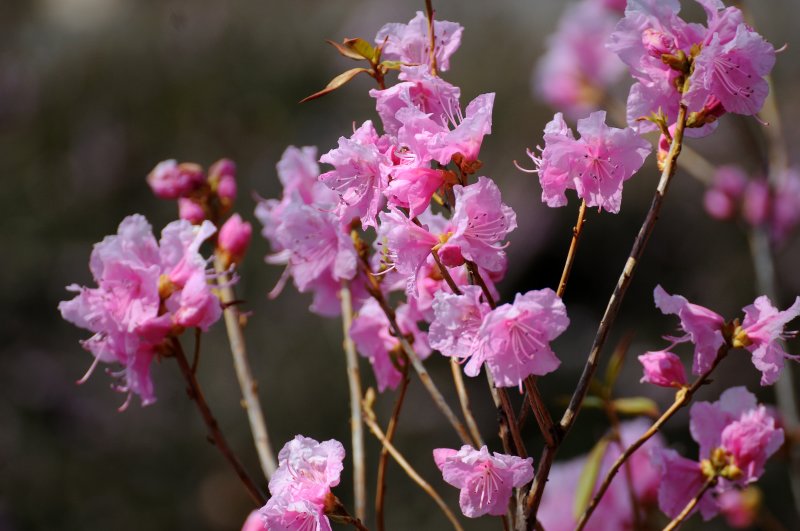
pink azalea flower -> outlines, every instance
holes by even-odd
[[[505,514],[514,487],[520,487],[533,480],[533,458],[524,459],[495,452],[491,455],[485,445],[478,451],[466,444],[459,450],[441,448],[433,450],[433,456],[437,466],[442,472],[445,481],[461,490],[459,501],[462,512],[466,517],[475,518],[486,514],[495,515]]]
[[[745,317],[742,323],[742,329],[747,339],[746,349],[752,353],[752,360],[757,369],[762,372],[761,385],[770,385],[776,382],[779,377],[783,368],[785,358],[798,360],[800,357],[790,355],[784,351],[782,341],[785,337],[793,336],[795,332],[784,332],[785,326],[800,314],[800,297],[796,298],[792,306],[784,311],[779,311],[766,296],[759,296],[754,303],[744,308]]]
[[[492,113],[495,93],[480,94],[467,105],[465,112],[465,116],[461,116],[460,108],[455,108],[458,114],[449,116],[453,129],[444,131],[433,136],[428,145],[428,151],[433,159],[444,165],[448,164],[454,155],[461,154],[468,162],[477,160],[484,136],[491,133]]]
[[[704,495],[698,506],[705,521],[719,513],[718,496],[733,488],[739,488],[756,481],[763,473],[766,460],[780,448],[784,440],[784,433],[765,406],[757,404],[756,398],[742,386],[725,390],[716,403],[698,402],[693,405],[690,412],[690,431],[700,447],[700,460],[707,460],[716,452],[721,452],[728,464],[738,468],[740,475],[721,478],[714,489]],[[674,518],[699,491],[706,480],[701,463],[682,457],[672,450],[665,450],[656,458],[660,463],[663,477],[659,492],[659,507],[669,516]]]
[[[516,295],[514,303],[499,306],[486,315],[474,341],[469,360],[465,367],[465,373],[470,376],[476,376],[485,362],[498,387],[511,387],[520,386],[523,379],[530,375],[542,376],[553,371],[561,364],[551,349],[549,343],[561,334],[567,327],[569,323],[564,304],[552,289],[547,288]]]
[[[415,281],[417,272],[433,249],[439,242],[439,238],[430,232],[425,225],[419,226],[398,210],[391,207],[389,211],[380,213],[379,241],[385,244],[389,251],[392,265],[401,274]]]
[[[638,357],[644,368],[644,375],[640,381],[643,383],[649,383],[664,387],[681,387],[687,384],[685,372],[682,362],[678,356],[666,350],[664,351],[648,352]]]
[[[622,129],[608,127],[605,123],[606,112],[597,110],[587,118],[578,120],[578,130],[582,137],[577,141],[564,121],[561,113],[557,113],[552,121],[545,128],[545,146],[539,158],[529,152],[537,166],[542,190],[542,200],[552,207],[566,205],[565,190],[575,189],[579,198],[586,201],[587,206],[599,208],[617,214],[621,204],[623,183],[639,170],[651,150],[650,144],[630,128]]]
[[[265,523],[259,511],[253,510],[248,516],[248,517],[244,523],[241,531],[268,531]]]
[[[685,332],[685,336],[668,338],[677,343],[691,341],[695,346],[695,351],[692,372],[698,375],[709,369],[716,358],[719,350],[725,341],[721,330],[726,321],[718,314],[704,307],[688,302],[684,297],[677,295],[668,295],[659,284],[654,291],[655,305],[665,314],[674,314],[680,318],[680,328]]]
[[[487,303],[481,301],[482,292],[479,286],[463,286],[461,295],[440,291],[436,293],[433,303],[434,319],[431,323],[429,331],[429,340],[432,348],[440,351],[443,355],[460,358],[466,358],[473,349],[473,343],[481,326],[484,316],[492,310]]]
[[[575,503],[576,488],[587,465],[587,455],[583,455],[565,462],[556,462],[552,467],[537,516],[543,527],[548,531],[571,531],[575,529],[576,521],[573,508]],[[630,488],[625,472],[617,473],[584,529],[590,531],[621,530],[632,529],[635,521],[630,496]],[[664,439],[658,434],[649,440],[631,456],[628,462],[631,469],[633,482],[632,489],[640,506],[646,506],[655,501],[661,476],[659,470],[651,461],[651,454],[664,446]],[[635,442],[651,425],[642,418],[621,423],[620,432],[623,448]],[[622,451],[617,443],[611,441],[603,456],[598,477],[603,478],[613,463],[618,458]]]
[[[361,355],[369,359],[376,377],[379,392],[383,392],[386,388],[396,389],[403,377],[398,367],[402,367],[403,357],[399,355],[401,349],[399,340],[392,334],[389,321],[379,304],[373,299],[368,299],[359,310],[350,327],[350,335]],[[414,349],[421,359],[426,358],[430,353],[426,334],[418,329],[417,318],[411,306],[406,304],[399,307],[396,312],[397,323],[403,334],[412,334]]]
[[[737,529],[747,529],[754,525],[759,515],[759,511],[762,495],[757,487],[751,486],[741,490],[729,490],[722,493],[718,496],[717,501],[721,512],[724,516],[729,527]]]
[[[260,511],[264,524],[264,528],[270,531],[332,531],[329,519],[324,513],[324,508],[322,504],[303,499],[296,499],[286,496],[273,496]]]
[[[376,99],[376,108],[384,126],[384,131],[388,134],[396,136],[403,123],[396,118],[397,111],[406,108],[415,108],[427,115],[444,128],[448,122],[448,116],[452,116],[455,109],[459,108],[460,89],[443,80],[441,77],[432,75],[427,64],[418,66],[402,66],[399,76],[400,82],[383,90],[371,89],[369,95]]]
[[[451,220],[452,232],[447,241],[447,246],[457,246],[464,259],[469,260],[489,271],[501,271],[505,269],[505,253],[500,243],[512,231],[516,228],[516,216],[512,209],[502,202],[500,190],[493,181],[485,177],[479,177],[478,182],[464,187],[458,184],[452,188],[457,203]],[[457,262],[447,261],[445,265],[452,266],[461,265]]]
[[[180,327],[195,326],[205,330],[220,318],[221,308],[206,279],[206,261],[199,253],[199,246],[216,231],[209,221],[197,227],[184,220],[171,223],[163,230],[160,245],[156,242],[150,225],[142,215],[132,215],[123,220],[116,234],[95,245],[90,260],[90,267],[98,288],[89,288],[72,285],[67,288],[79,294],[71,300],[61,302],[58,307],[65,319],[94,333],[93,337],[82,343],[97,359],[82,381],[90,375],[99,362],[122,364],[123,370],[117,374],[123,380],[114,388],[122,392],[139,395],[143,405],[152,404],[155,399],[149,367],[157,349],[170,333],[180,333]]]
[[[339,484],[346,450],[338,440],[331,440],[320,442],[298,434],[294,439],[286,443],[278,455],[278,467],[270,479],[269,490],[273,497],[284,498],[288,497],[293,500],[305,500],[322,504],[332,488]]]
[[[404,63],[430,65],[430,52],[427,17],[423,13],[418,11],[415,16],[408,24],[396,23],[390,23],[383,26],[378,32],[375,38],[375,42],[380,45],[386,41],[383,51],[383,59],[403,61]],[[449,59],[455,51],[459,48],[463,31],[463,26],[453,22],[434,20],[434,46],[437,68],[442,71],[447,71],[449,67]]]
[[[395,206],[409,209],[409,214],[412,218],[417,216],[427,209],[433,195],[444,183],[442,171],[426,167],[409,167],[395,166],[391,179],[383,194],[387,197],[390,208]]]
[[[202,169],[199,165],[191,163],[178,163],[173,159],[160,162],[147,177],[147,182],[156,196],[163,199],[175,199],[186,196],[203,185],[205,181],[205,176]]]
[[[596,0],[583,0],[567,7],[558,24],[556,31],[547,39],[547,50],[538,63],[534,72],[532,82],[534,90],[548,105],[562,110],[572,117],[582,116],[596,109],[605,92],[622,74],[625,67],[615,54],[605,48],[604,43],[612,32],[620,15]]]
[[[348,224],[352,218],[360,218],[363,227],[376,227],[376,217],[382,205],[382,193],[387,184],[382,165],[389,165],[389,161],[378,146],[379,138],[371,121],[366,121],[350,138],[340,137],[338,147],[321,156],[320,161],[334,166],[333,170],[320,175],[319,180],[338,193],[341,201],[336,213],[343,224]]]

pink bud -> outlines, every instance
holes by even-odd
[[[233,201],[237,193],[236,174],[236,165],[231,159],[220,159],[211,166],[209,170],[210,181],[217,183],[217,193],[220,198]]]
[[[719,220],[727,220],[732,218],[736,211],[736,205],[727,194],[717,189],[712,188],[706,191],[704,198],[704,206],[707,213],[712,217]]]
[[[640,381],[643,383],[649,383],[664,387],[681,387],[687,384],[684,366],[677,355],[667,351],[657,351],[653,352],[648,352],[638,357],[644,368],[644,375]]]
[[[237,184],[234,176],[229,174],[221,176],[217,189],[217,193],[220,198],[232,201],[235,199],[237,192]]]
[[[649,28],[644,30],[642,37],[642,42],[646,50],[651,56],[659,58],[664,54],[673,54],[676,50],[674,38],[668,36],[662,32]]]
[[[222,250],[229,254],[235,262],[245,254],[252,235],[252,227],[250,223],[244,222],[238,214],[234,214],[226,221],[220,230],[218,240],[218,247]]]
[[[461,249],[458,245],[446,243],[440,247],[438,252],[440,259],[445,266],[450,267],[457,267],[464,264],[465,260],[461,252]]]
[[[766,222],[769,217],[771,206],[770,192],[768,184],[762,180],[756,180],[749,183],[745,192],[744,197],[743,214],[748,223],[754,226],[760,225]]]
[[[179,217],[192,223],[192,224],[199,225],[205,218],[205,213],[201,205],[189,198],[181,197],[178,200]]]
[[[159,163],[150,173],[147,177],[147,181],[156,196],[163,199],[174,199],[187,196],[192,192],[202,186],[205,180],[202,168],[198,165],[193,163],[185,163],[177,164],[176,160],[170,159]]]

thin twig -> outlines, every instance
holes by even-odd
[[[378,531],[385,531],[384,510],[384,506],[386,486],[385,478],[389,452],[385,445],[381,450],[379,457],[375,506],[376,508],[376,519]],[[385,435],[386,441],[391,442],[396,431],[400,413],[410,381],[408,377],[408,363],[403,365],[403,374],[400,386],[391,417],[389,421]]]
[[[241,326],[240,316],[237,306],[231,303],[236,300],[226,268],[220,256],[215,253],[214,264],[217,275],[217,286],[219,297],[224,309],[223,313],[235,369],[243,400],[262,471],[267,479],[271,477],[277,466],[275,455],[270,443],[265,420],[258,395],[258,385],[252,374],[248,359],[246,345]]]
[[[362,391],[358,360],[355,344],[350,336],[350,329],[352,321],[353,310],[349,282],[343,279],[340,292],[343,333],[343,346],[346,358],[347,372],[350,400],[350,423],[353,458],[353,475],[355,513],[357,518],[363,521],[366,517],[366,482],[364,436],[361,409]]]
[[[191,366],[192,373],[196,375],[199,364],[201,348],[202,330],[199,328],[195,328],[194,347],[194,351],[193,358]]]
[[[435,44],[434,17],[434,13],[431,0],[425,0],[426,10],[426,14],[428,21],[428,34],[429,46],[430,68],[431,74],[435,76],[437,75],[437,66]]]
[[[579,209],[577,219],[572,231],[572,236],[564,266],[557,290],[557,295],[563,299],[567,284],[575,259],[577,249],[585,222],[586,206],[585,200],[582,200]]]
[[[660,213],[663,202],[676,169],[676,162],[681,150],[687,114],[687,108],[681,104],[678,116],[676,129],[651,206],[635,240],[632,249],[612,294],[600,323],[582,374],[571,400],[559,424],[562,434],[562,440],[572,427],[578,414],[599,361],[599,356],[611,328],[615,321],[626,293]],[[552,461],[558,447],[551,450],[546,446],[528,497],[526,509],[529,529],[532,528]]]
[[[466,263],[470,277],[481,289],[487,303],[494,309],[497,305],[487,285],[481,275],[478,266],[474,262],[468,261]]]
[[[693,396],[700,387],[706,383],[710,375],[727,354],[730,347],[725,343],[719,350],[710,368],[697,378],[690,387],[686,387],[679,389],[672,405],[655,421],[651,427],[632,444],[618,457],[607,473],[603,481],[576,525],[576,531],[583,529],[609,487],[614,477],[623,464],[627,462],[631,455],[636,451],[658,432],[661,427],[676,413],[690,402]]]
[[[704,484],[696,496],[690,500],[690,501],[676,518],[671,521],[662,531],[672,531],[678,528],[682,523],[691,513],[708,490],[717,484],[717,476],[711,476]]]
[[[209,432],[210,439],[232,467],[243,484],[251,498],[259,506],[266,504],[266,498],[246,471],[226,441],[206,401],[200,385],[192,371],[178,338],[172,338],[172,351],[187,385],[187,392],[198,408]]]
[[[470,407],[470,400],[464,382],[461,367],[457,359],[453,357],[451,360],[451,370],[455,386],[463,414],[475,446],[479,448],[484,445],[480,432]]]
[[[388,439],[377,423],[368,398],[366,398],[362,403],[364,414],[364,421],[371,431],[395,460],[412,480],[430,496],[452,524],[457,531],[463,531],[463,529],[453,513],[432,486],[422,478]]]
[[[535,378],[529,377],[524,380],[527,398],[545,441],[546,445],[551,446],[556,446],[556,439],[553,428],[554,424],[538,389],[535,383]]]

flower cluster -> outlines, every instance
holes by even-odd
[[[627,111],[628,123],[640,132],[656,130],[659,126],[646,118],[655,117],[666,128],[676,122],[680,104],[686,105],[689,112],[687,135],[700,136],[708,134],[715,128],[717,118],[726,113],[754,115],[759,111],[769,90],[765,77],[771,70],[775,61],[775,49],[745,22],[741,10],[734,7],[725,7],[720,0],[697,0],[708,16],[706,25],[687,22],[678,16],[681,3],[677,0],[629,0],[624,15],[608,41],[608,46],[628,67],[636,82],[629,92]]]
[[[96,358],[87,377],[99,362],[120,364],[124,369],[114,374],[122,380],[114,387],[119,391],[140,396],[143,406],[156,401],[150,372],[150,363],[159,353],[167,337],[178,335],[186,328],[195,327],[206,331],[221,315],[220,303],[208,284],[207,261],[199,253],[201,244],[215,233],[215,228],[209,221],[195,227],[185,220],[172,222],[164,228],[160,242],[156,241],[150,225],[142,215],[132,215],[122,221],[116,235],[108,236],[93,248],[89,266],[98,287],[90,288],[71,285],[67,289],[78,293],[74,299],[59,303],[59,309],[63,317],[77,326],[91,331],[94,335],[81,343]]]
[[[717,479],[715,487],[700,498],[698,507],[704,519],[708,520],[720,511],[718,496],[730,490],[742,487],[757,480],[763,473],[766,460],[778,450],[784,441],[784,434],[773,415],[765,406],[757,404],[755,396],[742,387],[735,387],[725,391],[716,403],[698,402],[692,406],[690,428],[692,436],[699,446],[699,462],[683,457],[672,449],[663,449],[654,455],[654,461],[660,468],[662,477],[658,495],[659,506],[669,517],[675,517],[700,490],[704,483],[711,479]]]

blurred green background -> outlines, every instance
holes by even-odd
[[[91,284],[87,263],[92,244],[113,232],[124,215],[144,213],[158,231],[176,216],[173,204],[153,198],[143,179],[156,163],[168,157],[207,165],[224,156],[238,163],[240,190],[237,210],[254,222],[252,192],[271,198],[280,193],[274,167],[286,145],[317,145],[323,154],[356,123],[376,117],[366,77],[321,100],[301,105],[296,103],[352,64],[323,42],[358,36],[370,39],[385,22],[410,20],[424,2],[357,1],[7,0],[0,2],[0,162],[3,168],[0,225],[6,259],[0,271],[0,530],[237,530],[251,508],[243,489],[205,438],[204,426],[185,394],[176,365],[169,360],[153,367],[158,403],[116,412],[124,397],[108,389],[110,379],[99,371],[83,386],[74,385],[92,361],[77,343],[88,334],[62,321],[56,309],[68,283]],[[541,142],[541,130],[554,112],[531,96],[530,73],[564,5],[546,0],[496,0],[490,3],[436,0],[438,17],[465,25],[464,41],[445,78],[461,87],[464,102],[483,92],[497,91],[492,135],[483,142],[484,173],[499,181],[506,201],[517,211],[520,227],[511,237],[509,274],[500,288],[506,300],[518,292],[557,284],[577,206],[549,210],[540,203],[537,179],[513,168],[512,160],[526,160],[525,149]],[[276,301],[265,298],[281,271],[261,263],[268,245],[255,238],[237,289],[253,316],[246,332],[274,447],[299,434],[349,443],[347,391],[339,322],[308,314],[309,299],[288,288]],[[675,319],[662,317],[651,303],[655,283],[733,318],[756,294],[746,238],[738,226],[710,220],[702,211],[702,185],[680,170],[606,352],[628,331],[636,332],[630,359],[618,387],[619,395],[646,394],[667,405],[671,393],[639,384],[640,371],[632,356],[664,346],[660,336],[674,331]],[[573,324],[555,346],[563,368],[540,383],[555,414],[575,384],[598,321],[649,203],[658,176],[652,156],[643,171],[626,185],[622,212],[616,216],[591,212],[565,301]],[[759,31],[776,46],[791,43],[779,58],[773,75],[791,161],[798,164],[800,67],[795,42],[800,5],[796,0],[751,3]],[[254,474],[258,469],[221,322],[204,341],[200,378],[224,431]],[[417,382],[413,381],[396,444],[455,507],[458,492],[442,482],[429,454],[432,448],[460,444]],[[762,167],[763,133],[754,120],[726,116],[716,135],[688,142],[715,164],[740,163],[753,172]],[[430,500],[392,465],[387,506],[389,529],[435,530],[448,525]],[[719,375],[699,398],[713,401],[726,386],[743,385],[773,403],[772,390],[758,387],[758,374],[743,354],[725,361]],[[784,462],[775,460],[763,481],[768,509],[789,529],[800,528],[789,494]],[[800,292],[800,247],[793,237],[776,255],[781,308]],[[559,456],[563,458],[586,452],[605,429],[601,415],[586,410]],[[483,378],[467,382],[484,435],[495,432],[495,417]],[[668,425],[667,436],[689,455],[695,454],[683,414]],[[427,364],[452,403],[456,403],[446,360],[434,357]],[[350,461],[337,494],[350,505]],[[498,529],[497,518],[467,522],[467,529]],[[531,427],[524,433],[535,457],[542,442]],[[387,415],[393,399],[389,394],[379,400],[379,413]],[[373,492],[375,468],[371,459],[367,484]],[[362,365],[365,383],[373,382],[368,364]],[[367,439],[371,458],[378,452],[374,439]]]

